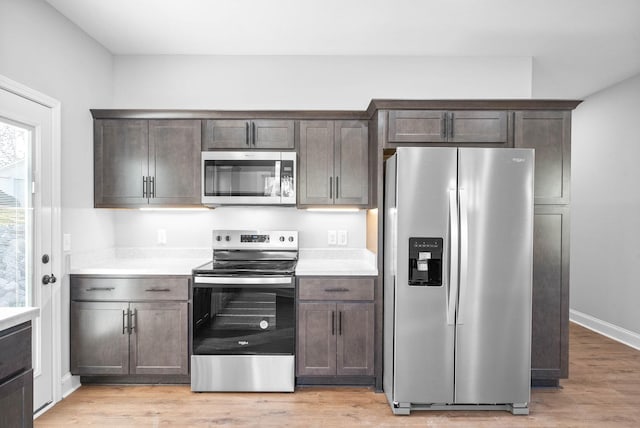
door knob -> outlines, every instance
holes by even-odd
[[[57,279],[54,274],[50,274],[52,275],[44,275],[42,278],[42,284],[46,285],[51,283],[55,283]]]

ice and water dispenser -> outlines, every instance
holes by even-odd
[[[409,240],[409,286],[442,286],[442,268],[443,238],[425,238],[411,237]]]

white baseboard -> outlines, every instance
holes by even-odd
[[[81,386],[80,377],[71,375],[71,373],[66,373],[62,378],[62,398],[65,398]]]
[[[572,309],[570,309],[570,320],[582,326],[633,348],[640,350],[640,334],[623,328],[599,319]]]

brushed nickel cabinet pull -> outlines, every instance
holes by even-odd
[[[250,146],[250,135],[249,122],[247,122],[245,123],[246,137],[245,135],[246,145],[249,146]]]
[[[132,310],[134,311],[129,310],[130,318],[131,319],[130,323],[129,334],[130,334],[136,330],[137,326],[137,309]]]
[[[325,289],[325,292],[347,292],[350,290],[347,288],[340,287],[338,288],[329,288]]]
[[[172,290],[168,288],[149,288],[144,290],[147,292],[169,292]]]
[[[339,197],[339,177],[337,176],[335,177],[336,185],[336,193],[335,191],[336,199],[340,198]]]
[[[332,311],[332,335],[335,335],[335,311]]]
[[[146,198],[147,196],[147,177],[145,176],[143,176],[143,198]]]
[[[86,291],[111,291],[115,289],[115,287],[90,287],[92,288],[87,288]]]
[[[123,336],[125,334],[125,330],[128,329],[127,322],[128,315],[128,311],[122,310],[123,315],[122,328],[122,332]]]
[[[333,191],[333,181],[332,183],[333,177],[329,177],[329,199],[331,199],[333,198],[333,194],[332,189]]]
[[[338,330],[338,334],[341,335],[342,335],[342,311],[339,311],[339,315]]]

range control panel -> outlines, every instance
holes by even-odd
[[[244,230],[213,230],[213,249],[279,249],[286,250],[291,249],[298,250],[298,231],[266,231]]]
[[[409,286],[442,286],[442,268],[443,238],[427,238],[411,237],[409,240]]]

